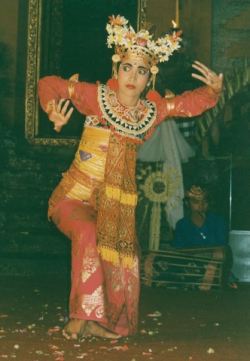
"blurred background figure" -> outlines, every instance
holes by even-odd
[[[211,252],[211,257],[214,259],[223,260],[223,284],[233,288],[237,288],[236,280],[231,271],[233,261],[232,252],[228,240],[229,231],[225,221],[220,215],[214,213],[209,210],[210,196],[208,190],[203,186],[197,185],[193,185],[186,191],[184,200],[186,213],[184,217],[179,220],[176,225],[174,241],[173,242],[174,247],[184,249],[195,249],[204,248]],[[204,277],[204,280],[209,283],[213,277],[213,273],[209,268]],[[203,289],[202,284],[201,287]]]

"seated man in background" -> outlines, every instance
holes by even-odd
[[[237,288],[237,285],[234,281],[231,271],[233,261],[232,258],[232,252],[228,242],[228,230],[225,222],[223,218],[209,211],[209,195],[206,189],[200,186],[192,185],[190,189],[186,191],[185,204],[188,213],[176,223],[175,236],[173,243],[174,247],[183,249],[212,248],[211,258],[215,260],[223,260],[223,283],[228,285],[233,288]],[[212,264],[208,264],[207,270],[204,276],[203,284],[201,284],[200,289],[206,290],[210,288],[209,284],[211,283],[215,273],[213,270]]]

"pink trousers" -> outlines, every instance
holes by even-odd
[[[70,314],[70,318],[73,318],[96,321],[106,327],[109,323],[105,314],[105,288],[102,266],[96,245],[96,211],[89,205],[78,200],[64,199],[55,206],[52,216],[53,221],[61,232],[65,234],[72,242],[71,279],[71,288],[69,306]],[[122,276],[123,284],[118,286],[120,292],[122,287],[130,288],[129,296],[130,300],[127,300],[119,319],[112,331],[125,336],[131,333],[128,326],[128,314],[134,314],[137,321],[139,294],[139,280],[138,259],[133,268],[123,270]]]

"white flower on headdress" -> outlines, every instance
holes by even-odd
[[[128,21],[124,17],[119,15],[117,16],[112,15],[109,19],[109,24],[107,24],[106,29],[108,33],[107,44],[110,49],[113,45],[116,47],[122,47],[125,49],[129,49],[131,46],[136,45],[146,48],[153,54],[156,56],[157,61],[162,62],[167,61],[172,53],[180,47],[179,42],[180,44],[181,39],[179,36],[181,32],[176,32],[171,35],[167,34],[163,37],[160,38],[155,41],[152,40],[152,35],[148,31],[143,29],[136,33],[131,25],[127,25]]]
[[[109,17],[109,22],[111,25],[112,26],[123,26],[127,24],[129,20],[125,19],[125,17],[119,15],[115,16],[113,15]]]
[[[136,33],[135,33],[134,29],[130,26],[129,30],[125,35],[125,41],[128,46],[129,47],[130,47],[134,44],[135,40]]]

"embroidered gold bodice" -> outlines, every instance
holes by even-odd
[[[114,91],[105,86],[100,85],[98,91],[98,100],[100,108],[102,111],[102,120],[96,115],[86,117],[84,130],[73,162],[67,172],[63,173],[63,178],[53,193],[50,199],[50,209],[52,210],[55,204],[61,199],[66,197],[83,201],[88,201],[94,189],[99,187],[104,180],[105,168],[107,153],[111,132],[129,142],[141,142],[143,137],[153,124],[156,117],[156,110],[153,103],[146,101],[139,100],[137,106],[132,108],[126,107],[120,104]]]
[[[134,107],[129,107],[122,105],[119,101],[115,92],[108,87],[104,85],[99,85],[98,90],[98,102],[102,112],[103,118],[106,122],[108,127],[112,127],[115,131],[123,136],[135,138],[142,139],[145,134],[153,125],[156,119],[156,109],[155,104],[146,100],[139,99],[138,104]]]

